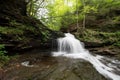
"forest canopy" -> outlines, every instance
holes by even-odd
[[[99,17],[103,18],[104,16],[105,20],[107,18],[111,18],[115,21],[119,19],[119,16],[116,17],[115,15],[116,15],[115,11],[119,10],[117,9],[120,9],[120,1],[118,0],[30,0],[29,4],[28,5],[28,15],[38,18],[41,21],[51,29],[54,30],[60,30],[62,28],[67,28],[72,25],[74,25],[81,27],[86,27],[86,24],[87,20],[93,21],[98,19]],[[79,21],[79,25],[76,25],[78,23]]]

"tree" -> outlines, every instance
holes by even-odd
[[[29,0],[27,7],[27,11],[28,15],[33,17],[37,17],[37,13],[41,7],[42,8],[44,5],[43,6],[44,0]]]
[[[70,24],[76,21],[74,20],[77,19],[76,14],[76,5],[79,6],[80,6],[80,3],[76,3],[76,0],[51,0],[53,1],[48,1],[47,10],[48,10],[47,17],[48,17],[46,21],[47,24],[50,24],[48,25],[51,29],[57,29],[58,30],[63,27],[69,27]],[[51,25],[53,25],[52,28],[51,27]]]

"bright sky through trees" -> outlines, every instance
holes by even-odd
[[[40,18],[45,18],[50,17],[52,16],[48,14],[53,14],[53,16],[62,16],[67,12],[74,12],[76,9],[76,0],[45,0],[41,5],[41,6],[38,10],[37,14],[37,18],[42,19]],[[38,1],[36,4],[38,7],[40,3],[39,0]]]
[[[27,13],[33,14],[29,16],[33,16],[39,19],[49,28],[54,30],[58,30],[63,27],[68,27],[72,24],[75,24],[81,21],[84,27],[87,25],[85,25],[86,23],[86,19],[91,13],[91,15],[94,14],[94,15],[97,14],[102,14],[100,15],[108,13],[110,10],[115,8],[119,6],[120,2],[119,0],[30,0],[33,1],[31,4],[33,4],[32,9],[28,9],[31,10]],[[30,4],[28,8],[31,6]],[[37,1],[37,2],[33,2],[35,1]]]
[[[46,25],[50,27],[49,28],[56,30],[60,30],[58,29],[63,25],[61,24],[65,24],[61,22],[63,20],[63,16],[65,21],[67,17],[68,18],[67,16],[74,15],[72,14],[76,15],[75,11],[77,10],[77,6],[78,7],[82,4],[79,2],[80,3],[76,2],[78,0],[47,0],[43,3],[45,4],[44,7],[45,8],[41,8],[38,13],[37,16],[38,14],[39,19],[41,19],[44,23],[48,24]]]

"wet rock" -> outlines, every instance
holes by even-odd
[[[10,66],[13,68],[9,68],[11,69],[7,70],[6,75],[6,80],[13,80],[13,78],[15,78],[14,80],[108,80],[106,79],[95,70],[91,64],[83,60],[78,59],[78,60],[71,59],[62,57],[52,58],[54,57],[47,57],[47,58],[43,56],[43,57],[40,58],[39,61],[32,63],[33,65],[37,65],[37,67],[29,67],[21,66],[21,65],[18,67],[14,66]],[[32,57],[27,57],[32,59],[28,59],[31,60],[32,60],[37,57],[41,55],[37,54],[29,54],[29,56],[31,55]],[[22,56],[24,56],[26,57],[23,57],[21,56],[20,60],[19,62],[19,59],[17,63],[23,61],[28,60],[25,54]],[[13,64],[16,65],[16,63]]]
[[[108,56],[113,55],[117,55],[119,53],[116,51],[104,48],[92,48],[88,50],[92,51],[91,52],[96,54],[103,55],[110,55]]]
[[[86,48],[91,48],[102,47],[104,45],[101,43],[97,42],[93,42],[81,41],[84,42]]]
[[[5,77],[5,72],[1,67],[0,69],[0,80],[4,80],[5,79],[4,75]]]
[[[116,42],[102,42],[104,43],[100,42],[102,43],[98,42],[94,42],[82,41],[85,45],[86,48],[101,48],[99,47],[109,46],[115,43]]]

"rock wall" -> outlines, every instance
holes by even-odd
[[[24,49],[22,50],[35,47],[42,47],[40,48],[46,47],[44,48],[49,47],[50,43],[51,45],[51,40],[56,38],[64,34],[61,34],[63,33],[53,31],[49,29],[38,20],[32,17],[28,16],[27,16],[26,12],[26,8],[27,4],[25,1],[26,0],[0,0],[0,44],[5,44],[6,48],[7,49],[11,51],[12,50],[19,50]]]

